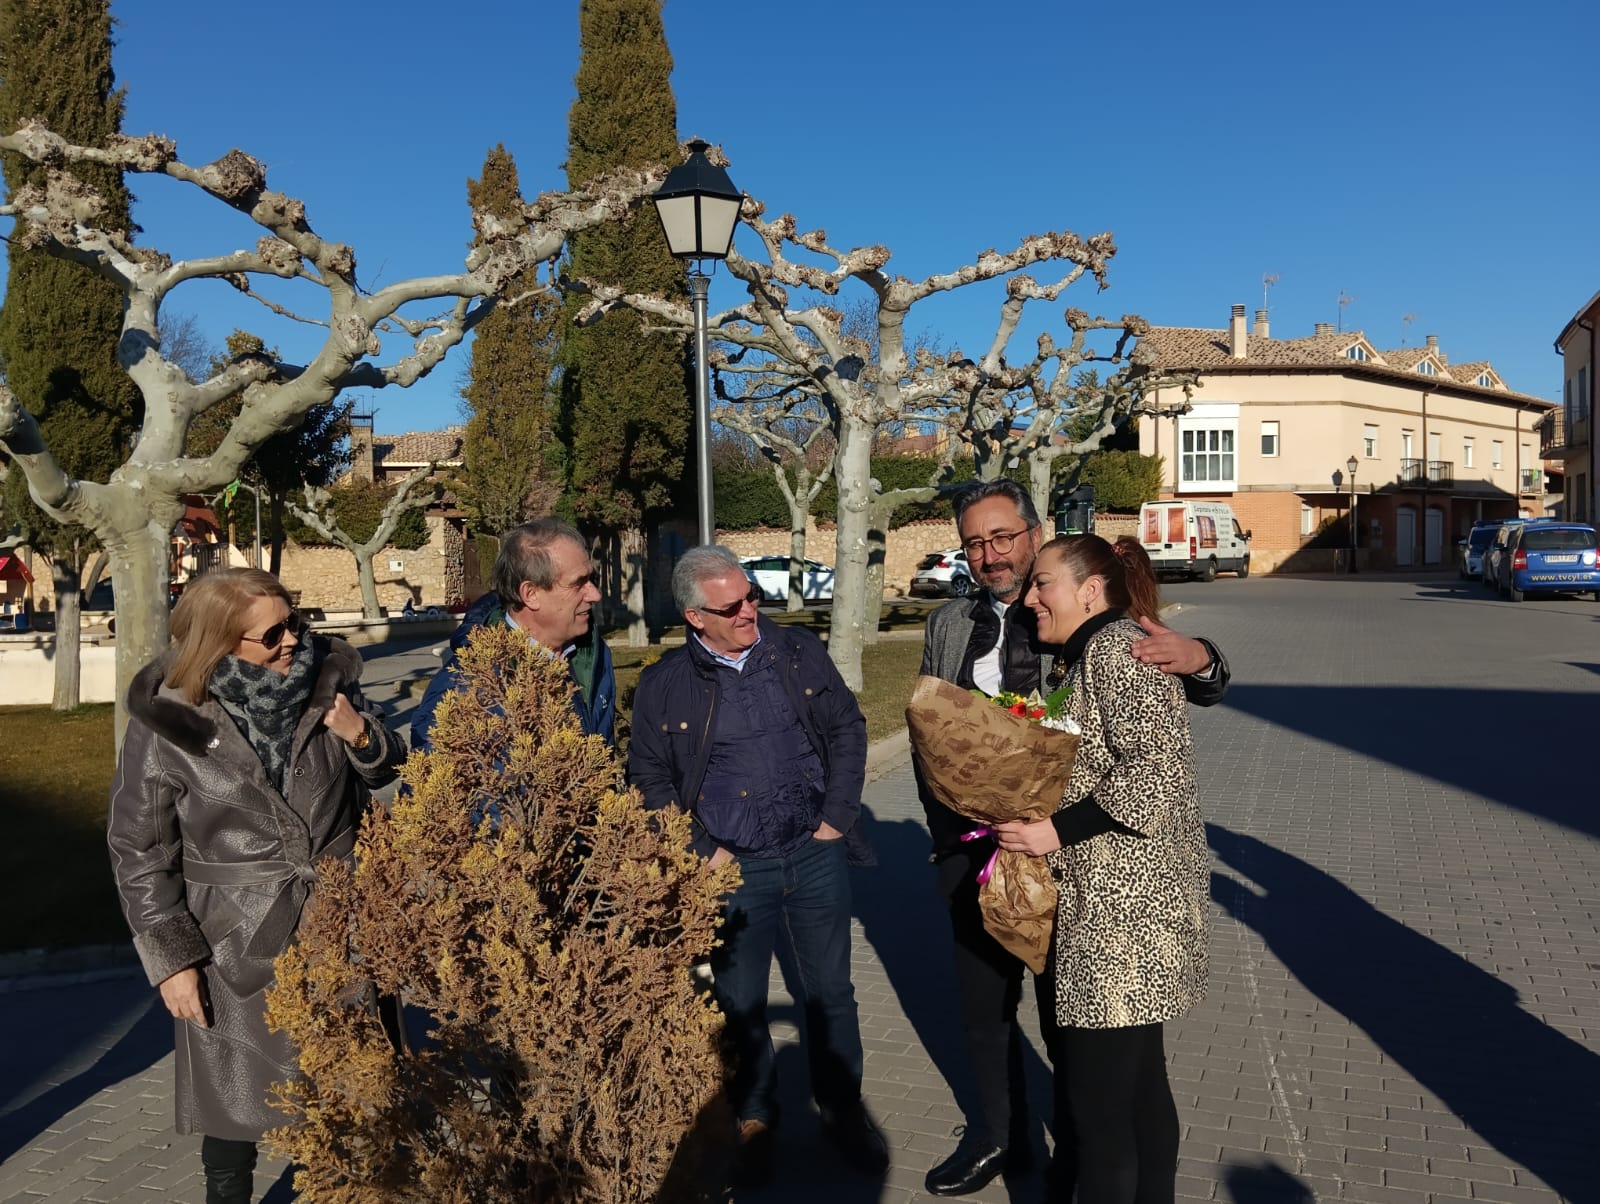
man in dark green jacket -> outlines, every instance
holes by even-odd
[[[450,641],[452,650],[412,715],[409,741],[413,750],[428,751],[436,707],[441,699],[459,688],[456,653],[480,626],[506,624],[525,632],[531,645],[552,655],[566,657],[576,685],[571,704],[586,734],[600,735],[612,743],[615,723],[615,681],[611,655],[593,619],[593,606],[601,597],[593,579],[593,566],[580,532],[555,518],[538,518],[506,532],[493,569],[493,590],[471,606]]]

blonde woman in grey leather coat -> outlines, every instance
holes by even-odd
[[[257,1141],[284,1118],[268,1106],[268,1088],[297,1074],[296,1054],[283,1035],[266,1031],[265,998],[276,957],[291,943],[322,857],[349,858],[371,788],[392,780],[405,748],[360,693],[361,657],[346,642],[307,634],[279,580],[257,569],[227,569],[192,581],[173,614],[171,647],[136,676],[128,697],[129,722],[112,790],[108,842],[120,899],[145,971],[175,1020],[176,1067],[175,1122],[179,1134],[201,1133],[207,1204],[242,1204],[250,1200]]]

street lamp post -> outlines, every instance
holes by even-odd
[[[699,264],[727,258],[744,199],[723,168],[712,163],[706,154],[710,144],[697,139],[688,142],[689,158],[669,172],[653,199],[671,255],[689,264],[689,279],[695,328],[696,391],[695,422],[699,540],[702,545],[715,542],[715,525],[710,453],[710,383],[707,344],[707,298],[709,278]]]
[[[1350,491],[1350,562],[1349,571],[1352,575],[1357,572],[1356,558],[1358,545],[1355,478],[1359,460],[1352,455],[1346,462]]]

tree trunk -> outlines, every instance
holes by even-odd
[[[369,620],[375,620],[383,618],[375,583],[374,559],[378,549],[351,549],[357,563],[363,606],[363,618]]]
[[[268,511],[271,536],[269,572],[276,577],[280,575],[283,548],[285,539],[284,528],[285,498],[280,494],[270,494]],[[370,557],[367,567],[370,575]]]
[[[993,447],[986,439],[974,442],[974,471],[976,480],[986,483],[1000,479],[1003,474],[1005,457],[1004,449]]]
[[[797,505],[791,503],[791,541],[788,592],[786,610],[791,613],[801,611],[804,607],[804,582],[807,536],[806,532],[807,512]]]
[[[145,517],[145,525],[105,543],[111,559],[115,596],[116,636],[115,640],[116,690],[115,736],[118,749],[127,725],[126,693],[135,674],[167,649],[169,641],[169,620],[168,591],[170,583],[169,532],[182,507],[157,497],[149,507],[159,513]]]
[[[1032,500],[1047,532],[1053,532],[1055,528],[1051,517],[1050,502],[1053,461],[1036,455],[1028,457],[1030,492]]]
[[[92,594],[99,582],[105,574],[110,558],[102,548],[96,555],[83,579],[83,584],[82,588],[85,595]]]
[[[874,425],[846,412],[841,415],[835,474],[838,497],[835,582],[828,654],[849,688],[859,693],[863,686],[862,659],[867,587],[868,534],[871,517],[871,450]]]
[[[866,581],[863,614],[863,642],[867,647],[878,644],[885,583],[887,533],[892,508],[874,506],[872,512],[868,532]]]
[[[54,661],[55,676],[52,709],[56,711],[70,711],[80,705],[80,594],[81,586],[80,569],[74,556],[57,556],[51,558],[52,577],[56,598]]]
[[[619,545],[623,588],[625,592],[624,605],[629,618],[628,643],[629,647],[646,647],[649,641],[649,629],[645,609],[645,584],[647,547],[644,529],[640,527],[627,527],[620,532]]]

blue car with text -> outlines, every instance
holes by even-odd
[[[1520,602],[1531,595],[1567,592],[1592,592],[1595,600],[1600,601],[1600,546],[1595,527],[1585,524],[1555,522],[1523,525],[1512,538],[1501,575],[1505,592],[1513,602]]]

